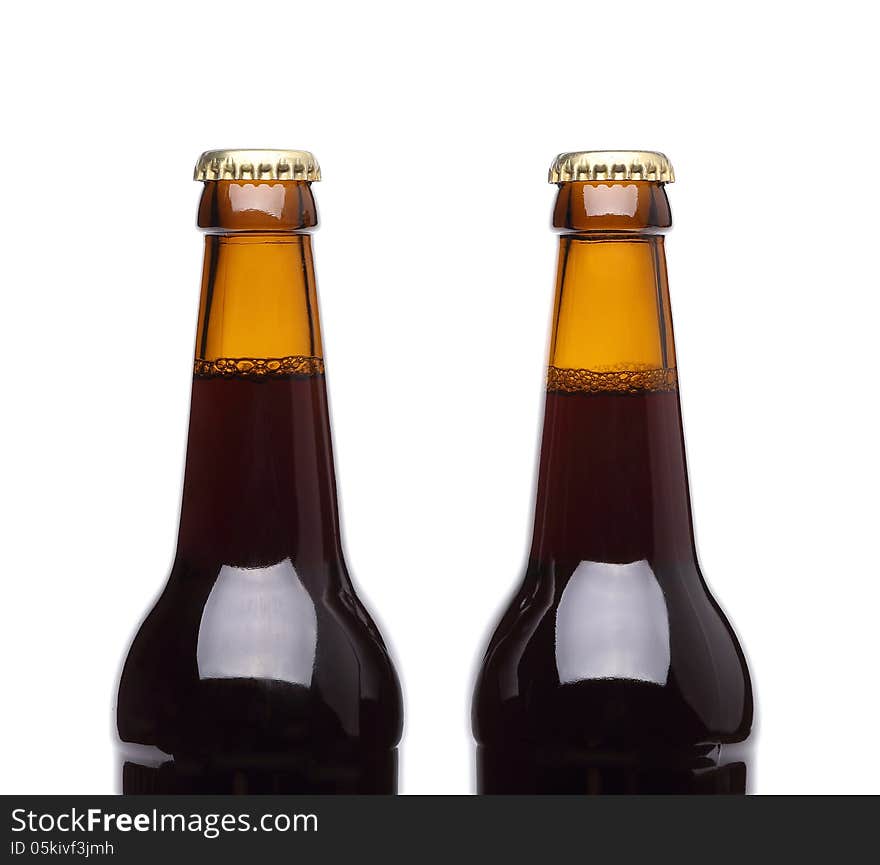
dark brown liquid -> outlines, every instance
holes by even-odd
[[[396,753],[402,722],[400,687],[380,634],[353,591],[340,548],[335,485],[324,376],[274,376],[257,382],[240,376],[195,379],[177,556],[168,583],[135,638],[124,667],[119,692],[117,720],[124,755],[123,792],[276,793],[393,793],[397,786]]]
[[[751,686],[743,654],[730,625],[704,583],[695,556],[677,391],[548,393],[537,494],[534,541],[525,579],[492,637],[477,684],[474,711],[480,793],[623,793],[746,792],[753,706]]]

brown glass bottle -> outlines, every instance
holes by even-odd
[[[559,184],[552,225],[561,233],[544,424],[535,505],[534,536],[524,579],[491,638],[478,678],[473,708],[478,787],[481,793],[744,793],[750,777],[753,700],[746,660],[730,624],[705,585],[695,552],[682,431],[663,237],[672,222],[664,184],[672,179],[671,167],[660,153],[584,153],[559,156],[550,177]]]
[[[382,638],[352,587],[342,553],[311,239],[318,218],[310,182],[318,178],[313,157],[301,152],[238,151],[203,155],[196,176],[206,180],[199,208],[199,226],[207,232],[182,506],[176,557],[165,589],[135,636],[122,672],[118,696],[117,717],[124,793],[394,793],[397,787],[397,747],[403,723],[399,683]]]

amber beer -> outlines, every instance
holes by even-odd
[[[478,679],[473,708],[480,793],[746,793],[751,773],[752,688],[744,655],[732,627],[705,584],[695,553],[683,439],[663,234],[672,225],[665,185],[673,181],[672,167],[662,153],[615,151],[561,154],[551,166],[550,181],[558,186],[552,224],[561,235],[532,545],[524,579],[491,638]]]
[[[402,726],[401,690],[382,637],[353,589],[342,553],[311,235],[318,223],[312,183],[320,179],[318,164],[307,151],[209,151],[200,158],[194,176],[204,183],[197,220],[206,237],[186,465],[177,549],[168,583],[133,640],[119,684],[117,717],[124,793],[394,793],[397,786],[397,748]]]

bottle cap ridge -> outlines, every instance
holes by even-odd
[[[555,183],[574,181],[586,182],[591,181],[624,181],[628,180],[667,183],[674,183],[674,172],[670,161],[663,153],[650,151],[606,150],[602,151],[582,151],[561,153],[554,160],[549,171],[548,182]]]
[[[319,164],[312,153],[302,150],[246,149],[207,150],[200,156],[194,171],[194,179],[198,181],[243,180],[320,181],[321,175]]]

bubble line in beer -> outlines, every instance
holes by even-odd
[[[298,375],[318,375],[324,373],[324,362],[320,357],[295,355],[277,358],[231,358],[225,357],[210,359],[196,358],[194,362],[194,376],[200,378],[209,378],[222,377],[226,378],[241,377],[252,379],[259,379]]]
[[[676,368],[671,368],[595,370],[563,368],[550,365],[548,368],[547,387],[548,392],[576,392],[597,393],[601,392],[624,393],[640,393],[650,391],[676,391],[678,383]]]

